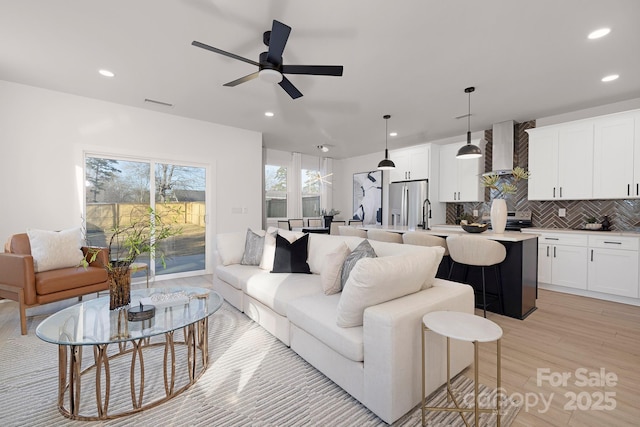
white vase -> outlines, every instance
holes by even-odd
[[[492,202],[490,215],[491,219],[491,223],[492,229],[494,233],[500,234],[504,233],[506,225],[507,215],[507,207],[505,199],[495,198]]]

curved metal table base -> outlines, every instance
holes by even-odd
[[[58,408],[61,414],[70,419],[89,421],[105,420],[128,416],[159,405],[180,394],[196,382],[207,369],[209,360],[208,353],[208,316],[201,320],[182,328],[186,341],[174,341],[174,331],[165,332],[165,342],[151,343],[148,337],[130,341],[133,347],[127,349],[127,342],[118,342],[119,352],[111,356],[107,354],[108,344],[97,344],[93,346],[94,356],[94,365],[82,370],[82,345],[59,345],[59,371]],[[130,378],[131,400],[131,409],[123,412],[109,413],[111,385],[111,371],[109,363],[113,358],[121,357],[131,354]],[[145,365],[143,355],[144,349],[164,345],[164,354],[163,369],[165,396],[150,402],[144,402]],[[97,416],[84,415],[80,413],[82,376],[95,370],[95,402],[97,410]],[[176,358],[175,345],[185,345],[187,349],[187,358],[188,380],[187,384],[177,389],[175,388],[176,374]],[[68,392],[69,408],[65,407],[65,396]],[[136,375],[140,378],[136,384]],[[198,364],[198,353],[201,360]]]

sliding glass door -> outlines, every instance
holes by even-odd
[[[161,242],[158,246],[165,256],[165,267],[161,262],[146,255],[140,257],[135,261],[147,263],[152,274],[160,275],[190,272],[201,272],[205,271],[206,247],[206,168],[200,167],[155,162],[151,160],[133,160],[100,156],[85,155],[85,219],[87,240],[91,245],[108,246],[114,228],[125,224],[137,215],[144,214],[150,206],[176,224],[181,230],[179,234]],[[117,241],[111,245],[117,250]],[[136,275],[145,275],[144,271]]]

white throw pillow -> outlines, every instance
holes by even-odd
[[[35,272],[40,272],[63,268],[80,266],[83,256],[81,248],[83,243],[82,234],[80,227],[56,232],[52,231],[32,229],[27,230],[31,248],[31,253],[34,260],[34,266]]]
[[[342,290],[341,283],[341,274],[343,265],[345,260],[350,253],[350,250],[346,243],[342,242],[340,246],[333,251],[326,255],[324,264],[320,274],[321,276],[321,282],[323,290],[326,295],[331,295],[339,292]]]
[[[274,258],[275,260],[276,241],[275,237],[277,233],[291,243],[306,234],[302,232],[294,232],[273,227],[269,227],[267,230],[264,241],[264,246],[262,255],[262,259],[260,263],[260,268],[269,271],[273,270]]]
[[[436,247],[424,247],[422,253],[425,249],[428,253],[424,253],[424,261],[429,267],[429,269],[425,280],[422,286],[422,289],[427,289],[433,286],[438,269],[441,262],[443,258],[445,250],[443,247],[438,246]]]
[[[245,248],[246,232],[232,232],[230,233],[222,233],[216,235],[216,248],[221,261],[224,266],[235,264],[240,264],[242,260]],[[260,230],[255,233],[259,235],[264,235],[264,230]]]
[[[352,270],[342,292],[337,309],[337,326],[342,327],[353,327],[363,325],[364,310],[368,307],[420,291],[426,276],[429,272],[430,266],[424,259],[424,255],[416,253],[385,257],[371,258],[364,258],[358,261]]]

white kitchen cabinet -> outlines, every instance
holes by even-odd
[[[588,240],[586,235],[542,234],[538,240],[539,244],[538,249],[538,282],[578,289],[587,289],[587,248]]]
[[[640,125],[640,120],[635,124],[635,114],[616,114],[618,115],[606,116],[595,120],[594,145],[594,156],[593,197],[597,199],[617,198],[619,199],[640,197],[640,161],[635,162],[633,157],[640,158],[640,140],[636,141],[634,127]]]
[[[390,158],[397,167],[390,171],[390,181],[393,182],[410,180],[429,179],[429,173],[430,151],[430,145],[422,145],[390,151]]]
[[[484,171],[484,156],[477,159],[456,159],[457,150],[465,143],[460,143],[445,145],[440,147],[439,178],[439,202],[478,202],[484,200],[484,189],[481,183],[481,176]],[[480,144],[480,140],[472,140],[471,143],[475,145]]]
[[[528,200],[570,200],[589,199],[593,197],[593,157],[594,125],[592,119],[564,124],[526,130],[529,134],[529,162],[528,169],[531,174],[528,184]]]
[[[639,239],[635,237],[603,236],[589,235],[588,283],[587,290],[628,297],[639,298],[639,285],[638,281],[639,275]]]

